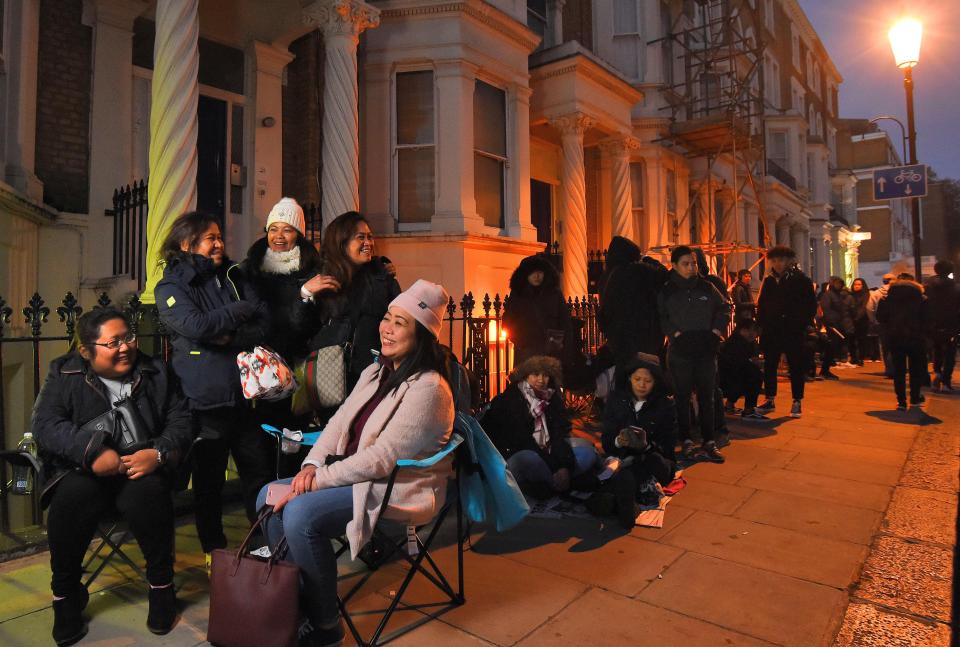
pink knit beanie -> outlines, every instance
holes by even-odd
[[[448,302],[448,294],[442,286],[419,278],[410,288],[397,296],[389,306],[398,306],[409,313],[435,337],[439,338],[444,312]]]

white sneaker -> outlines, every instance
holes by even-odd
[[[795,418],[800,418],[802,414],[801,413],[801,400],[794,400],[791,409],[790,413],[790,417]]]

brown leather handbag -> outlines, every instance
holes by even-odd
[[[295,647],[298,639],[300,574],[298,566],[281,560],[286,550],[286,537],[281,540],[269,559],[248,555],[248,545],[257,527],[264,527],[273,510],[268,508],[258,519],[236,552],[225,549],[213,550],[210,580],[210,607],[207,640],[217,647],[262,647],[266,645],[281,647]]]

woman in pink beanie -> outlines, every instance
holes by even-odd
[[[391,302],[379,326],[381,352],[379,360],[364,370],[350,395],[329,422],[295,478],[278,481],[291,485],[289,493],[276,506],[267,531],[272,545],[285,535],[289,546],[288,557],[301,568],[304,584],[305,614],[314,629],[304,642],[311,645],[337,644],[345,635],[337,604],[337,563],[331,539],[347,534],[353,559],[368,541],[377,522],[388,479],[398,459],[425,459],[440,450],[450,439],[455,410],[446,369],[446,356],[438,340],[448,295],[442,286],[420,279]],[[384,516],[407,526],[430,522],[443,506],[453,457],[448,457],[432,467],[398,475]],[[264,486],[257,503],[265,504],[267,490]]]

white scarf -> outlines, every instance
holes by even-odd
[[[546,410],[553,393],[553,389],[548,389],[544,392],[537,393],[531,385],[524,380],[519,383],[520,392],[524,395],[531,413],[534,419],[534,428],[533,437],[539,448],[546,450],[549,449],[550,439],[546,416]]]
[[[288,251],[280,252],[274,251],[268,247],[264,256],[262,266],[263,271],[269,273],[285,275],[294,273],[300,269],[301,251],[298,246]]]

